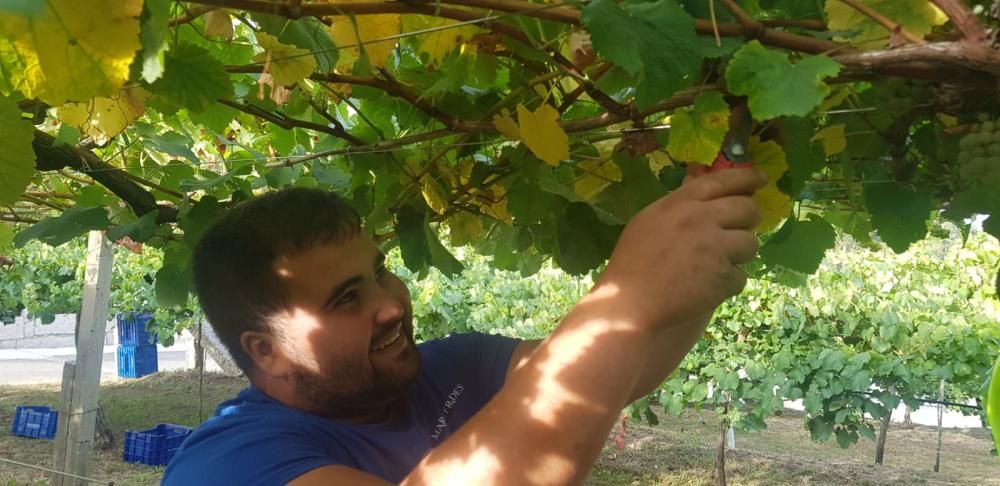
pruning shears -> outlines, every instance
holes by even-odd
[[[711,165],[693,164],[688,165],[690,175],[698,176],[717,171],[736,168],[752,168],[753,164],[749,154],[749,143],[752,130],[752,119],[745,101],[737,104],[731,110],[729,120],[729,130],[723,140],[722,148]]]

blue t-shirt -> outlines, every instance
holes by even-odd
[[[418,344],[422,360],[421,373],[406,393],[407,410],[399,420],[377,425],[340,423],[282,405],[251,386],[241,391],[236,398],[220,404],[215,414],[188,437],[165,471],[163,485],[228,484],[284,484],[318,467],[329,465],[345,465],[398,484],[417,464],[429,450],[439,444],[480,410],[503,385],[510,358],[518,340],[499,336],[471,333]]]

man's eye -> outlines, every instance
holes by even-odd
[[[357,301],[358,297],[357,292],[352,290],[346,293],[337,300],[334,307],[339,307],[343,305],[348,305],[353,303]]]

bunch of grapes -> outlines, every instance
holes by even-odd
[[[964,182],[970,184],[977,182],[986,183],[993,182],[1000,179],[1000,122],[993,120],[987,115],[980,115],[978,123],[959,142],[959,151],[958,158],[960,179]]]
[[[896,115],[907,112],[914,107],[928,102],[932,94],[926,83],[917,83],[900,78],[890,78],[883,84],[875,86],[873,91],[874,99],[879,100],[879,109],[882,113]]]

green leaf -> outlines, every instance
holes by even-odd
[[[217,199],[211,196],[204,196],[198,202],[193,205],[189,211],[180,215],[178,226],[184,231],[184,241],[188,246],[193,248],[197,243],[205,231],[222,213],[222,209]]]
[[[140,40],[142,48],[135,61],[141,69],[141,77],[148,83],[153,83],[163,75],[164,70],[165,54],[170,49],[170,30],[169,25],[171,2],[167,0],[145,0],[141,20]]]
[[[181,267],[173,264],[164,259],[162,268],[156,272],[156,304],[162,307],[179,307],[187,304],[188,295],[191,291],[193,286],[193,278],[191,272],[190,267]]]
[[[61,245],[88,231],[105,229],[109,223],[106,209],[102,207],[93,207],[81,208],[75,207],[66,210],[59,216],[43,220],[17,233],[14,239],[14,243],[17,248],[21,248],[28,242],[35,239],[54,247]]]
[[[749,97],[749,108],[756,120],[767,120],[781,116],[806,116],[830,93],[830,87],[822,80],[839,73],[842,66],[826,56],[812,56],[804,58],[796,64],[791,63],[786,54],[765,47],[755,39],[735,53],[726,71],[727,86],[733,94]]]
[[[808,220],[798,221],[789,218],[782,227],[760,250],[760,256],[767,265],[776,265],[807,274],[811,274],[817,271],[827,251],[835,245],[836,233],[833,227],[818,215],[812,214]]]
[[[53,142],[53,146],[59,146],[64,145],[70,147],[74,146],[79,140],[81,136],[80,129],[65,123],[64,123],[59,126],[57,134]]]
[[[197,112],[204,110],[222,98],[231,98],[233,94],[232,82],[222,63],[213,57],[211,53],[203,47],[190,43],[182,43],[165,55],[165,71],[162,77],[150,86],[150,92],[159,96],[168,103]]]
[[[628,221],[637,213],[654,201],[667,194],[668,188],[659,182],[650,170],[648,161],[643,157],[631,157],[624,151],[617,153],[614,157],[614,161],[621,170],[621,181],[614,183],[602,192],[599,198],[601,206],[605,207],[617,220]],[[597,215],[602,221],[609,222],[599,214]]]
[[[408,206],[399,211],[395,228],[395,234],[398,240],[403,260],[407,268],[415,273],[423,271],[431,261],[430,250],[424,228],[424,213],[420,212],[413,208]]]
[[[622,227],[608,225],[600,221],[592,208],[585,203],[572,203],[567,207],[566,214],[560,221],[557,231],[558,250],[555,256],[556,261],[563,270],[572,275],[582,275],[596,268],[606,260],[614,247]]]
[[[654,426],[659,425],[659,420],[657,416],[649,406],[648,406],[643,409],[643,413],[646,420],[649,425]]]
[[[0,249],[4,249],[8,247],[13,241],[14,237],[14,229],[6,223],[0,223]]]
[[[811,139],[817,130],[815,124],[810,118],[796,117],[788,117],[783,120],[783,126],[786,142],[784,146],[789,168],[779,185],[788,195],[797,196],[801,193],[807,181],[811,179],[812,175],[822,169],[826,163],[826,158],[822,144]]]
[[[454,276],[460,274],[464,268],[462,264],[457,260],[441,242],[436,233],[426,221],[424,227],[424,231],[430,258],[429,262],[447,276]]]
[[[338,51],[330,36],[328,27],[315,17],[306,17],[294,20],[278,16],[257,13],[252,16],[263,31],[275,36],[279,42],[296,46],[311,52],[315,58],[319,72],[324,73],[330,72],[336,65],[338,58]]]
[[[842,428],[838,428],[836,431],[836,439],[838,444],[841,448],[845,449],[856,443],[859,437],[857,432],[851,432],[846,429]]]
[[[859,427],[858,431],[860,435],[873,441],[877,440],[876,439],[874,428],[870,425],[866,423],[862,423]]]
[[[927,233],[927,222],[934,207],[933,196],[929,190],[922,188],[913,189],[893,181],[881,183],[877,182],[869,182],[864,185],[864,197],[866,208],[872,216],[872,224],[880,238],[898,254],[907,250],[911,244],[924,238]]]
[[[4,147],[0,154],[0,205],[12,204],[17,201],[28,185],[35,172],[35,164],[36,158],[32,143],[34,136],[34,129],[30,121],[22,118],[21,111],[13,100],[5,97],[0,97],[0,147]]]
[[[580,19],[590,34],[593,47],[601,56],[621,67],[634,76],[639,76],[640,81],[637,87],[636,100],[638,107],[644,108],[670,96],[691,82],[691,75],[699,68],[702,58],[693,18],[673,0],[660,0],[655,2],[627,4],[624,8],[612,0],[595,0],[584,6]]]
[[[158,226],[156,221],[158,213],[157,211],[151,211],[131,223],[118,226],[107,231],[107,238],[112,241],[116,241],[126,236],[137,242],[145,242],[154,236]]]
[[[807,425],[812,439],[816,441],[827,441],[834,432],[833,424],[821,416],[818,417],[814,417],[808,420]]]
[[[667,149],[672,158],[686,162],[694,162],[710,166],[719,152],[724,138],[728,130],[730,107],[719,91],[708,91],[698,96],[695,100],[692,109],[679,109],[672,116]]]

